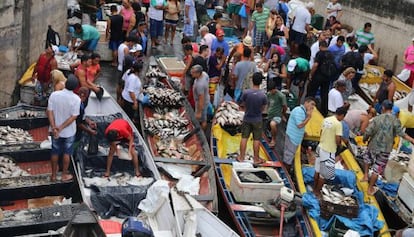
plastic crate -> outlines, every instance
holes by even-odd
[[[356,202],[357,204],[353,206],[344,205],[331,203],[322,199],[320,201],[320,214],[324,219],[328,219],[333,215],[338,215],[349,218],[355,218],[358,216],[359,212],[359,207],[357,199],[355,197],[351,196]]]
[[[270,168],[232,168],[232,176],[231,180],[230,189],[236,201],[241,202],[265,202],[271,199],[275,199],[279,195],[281,187],[285,186],[284,185],[283,181],[275,170]],[[257,172],[259,171],[263,171],[271,178],[272,182],[270,183],[262,183],[242,182],[239,177],[237,173],[240,172]]]
[[[348,230],[350,228],[348,228],[340,221],[336,218],[335,218],[329,231],[329,236],[336,237],[343,237]]]

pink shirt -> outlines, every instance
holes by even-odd
[[[129,9],[127,9],[123,7],[120,12],[123,17],[123,24],[122,29],[123,31],[127,31],[129,26],[131,17],[133,16],[134,12],[132,7]]]
[[[414,45],[410,45],[410,47],[409,45],[405,51],[404,56],[407,61],[414,61]],[[408,65],[409,64],[405,64],[404,68],[410,70],[410,71],[414,71],[414,64]]]

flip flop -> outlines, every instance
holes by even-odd
[[[368,182],[368,180],[361,179],[358,181],[363,182]]]
[[[253,165],[258,165],[262,164],[266,162],[263,158],[259,158],[259,161],[257,162],[254,161]]]
[[[367,192],[368,195],[374,196],[375,194],[379,189],[379,188],[375,186],[373,187],[374,191],[375,192],[371,193],[368,191]]]
[[[104,178],[109,178],[111,176],[109,175],[104,174],[103,177]]]
[[[73,176],[69,174],[67,175],[62,175],[62,177],[61,181],[64,182],[68,182],[73,180]],[[67,178],[64,178],[65,177]]]

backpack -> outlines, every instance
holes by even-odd
[[[325,51],[325,57],[323,61],[321,62],[320,63],[318,67],[320,73],[324,76],[329,78],[337,74],[337,68],[335,63],[333,54],[331,52],[327,51]]]
[[[53,45],[58,46],[60,45],[60,37],[58,33],[52,29],[51,25],[49,25],[48,28],[46,38],[46,43],[45,48],[48,48],[49,45]]]

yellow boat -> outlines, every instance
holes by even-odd
[[[387,234],[388,226],[377,201],[374,196],[367,195],[368,183],[366,182],[359,182],[363,177],[363,172],[350,151],[346,149],[341,155],[344,165],[350,170],[354,171],[356,176],[357,184],[358,189],[363,192],[364,198],[364,202],[370,204],[374,206],[378,209],[378,215],[377,219],[384,222],[384,227],[380,230],[380,234],[384,233],[381,237],[388,237],[392,236],[388,233]],[[311,119],[305,128],[305,132],[310,134],[306,135],[304,139],[307,139],[315,141],[319,141],[321,126],[323,120],[323,116],[315,109],[312,115]],[[307,192],[302,172],[301,153],[301,147],[299,147],[295,155],[294,163],[294,167],[296,178],[297,185],[299,190],[298,191],[303,194]],[[321,237],[321,231],[316,221],[308,215],[314,234],[318,237]],[[319,131],[319,133],[315,132]]]

